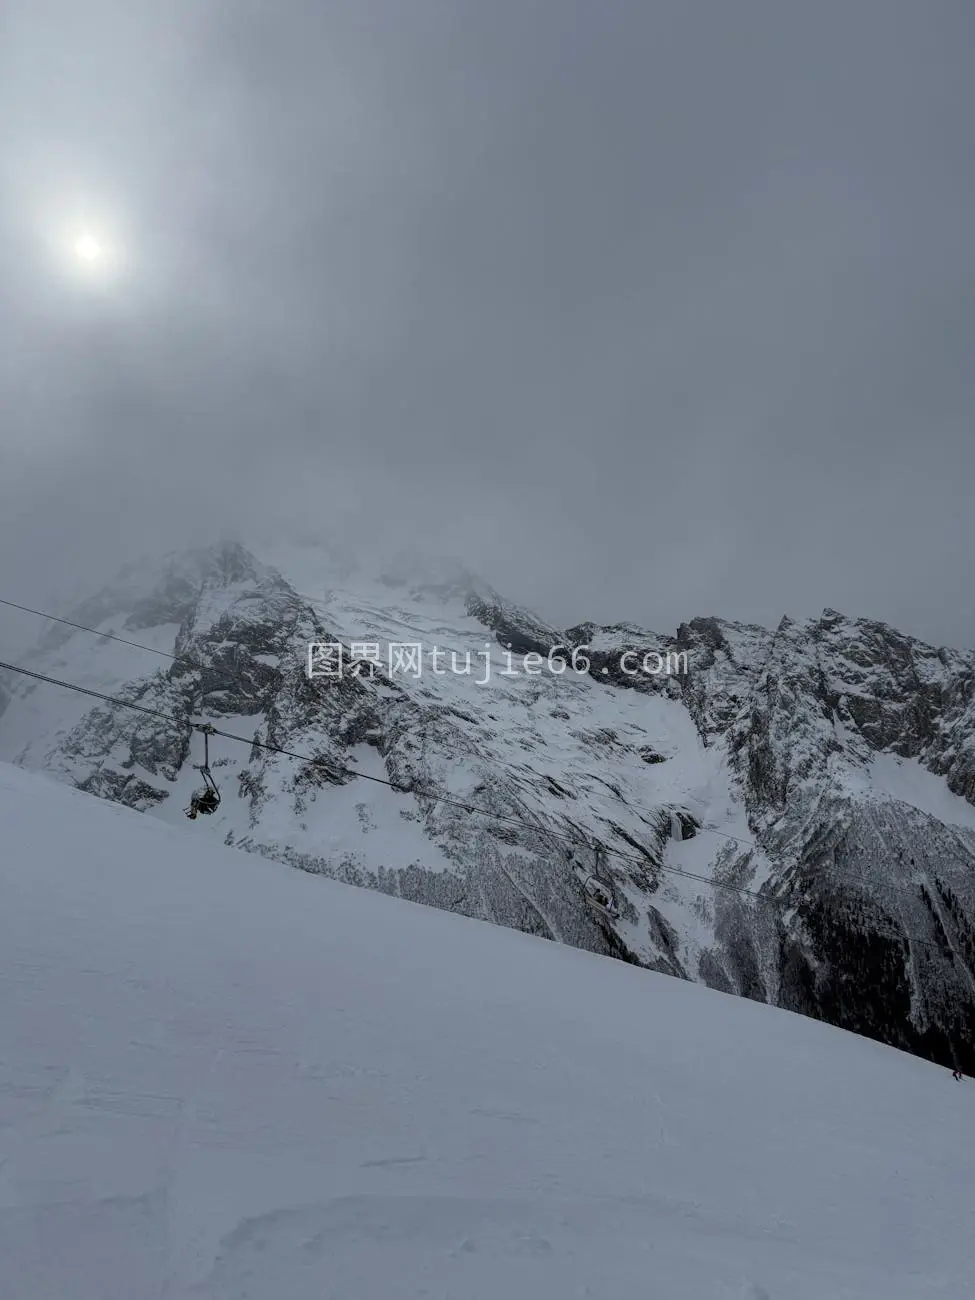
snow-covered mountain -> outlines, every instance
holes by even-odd
[[[405,561],[369,577],[351,557],[312,541],[251,547],[230,543],[133,565],[65,617],[149,650],[52,623],[23,667],[140,705],[148,714],[117,707],[31,678],[10,676],[0,724],[0,756],[210,837],[303,868],[601,953],[811,1015],[948,1064],[975,1065],[975,654],[930,647],[878,623],[825,611],[819,619],[768,629],[700,618],[665,636],[633,624],[555,629],[458,567]],[[224,800],[215,815],[188,823],[182,813],[198,783],[203,741],[190,723],[207,721],[249,743],[212,739],[211,766]],[[612,890],[618,916],[592,910],[582,883],[593,872]],[[310,643],[343,645],[344,671],[321,653],[308,673]],[[348,661],[376,653],[381,667],[353,675]],[[261,745],[289,749],[314,764],[275,753]]]
[[[12,1300],[499,1300],[970,1300],[975,1263],[970,1190],[975,1119],[970,1088],[931,1064],[806,1019],[500,928],[290,871],[0,763],[0,1293]]]

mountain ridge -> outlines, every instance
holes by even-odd
[[[205,717],[259,743],[240,754],[215,745],[210,760],[225,797],[216,816],[192,829],[293,865],[520,929],[818,1017],[940,1061],[975,1069],[975,653],[927,645],[875,620],[851,618],[829,608],[810,620],[782,619],[775,630],[713,618],[694,618],[666,637],[632,623],[554,628],[461,567],[448,564],[425,576],[411,560],[370,579],[310,546],[257,556],[240,543],[226,542],[131,566],[66,617],[149,645],[170,662],[133,676],[136,651],[57,624],[41,637],[29,666],[175,716],[179,727],[83,699],[41,704],[38,685],[8,682],[9,701],[0,714],[0,756],[167,820],[179,819],[196,777],[193,721]],[[475,671],[391,671],[391,660],[364,673],[309,677],[306,665],[310,643],[439,646],[445,663],[475,662]],[[589,908],[579,880],[593,872],[611,889],[619,914],[612,919]],[[677,671],[631,670],[649,657],[674,657]],[[316,760],[310,765],[260,749],[278,745]],[[354,780],[349,770],[391,782],[392,789]],[[485,810],[484,818],[444,801],[445,796]]]

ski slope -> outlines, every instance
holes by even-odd
[[[4,764],[0,771],[0,1296],[27,1300],[697,1300],[970,1300],[975,1274],[972,1185],[975,1115],[973,1084],[908,1055],[780,1011],[559,945],[294,870],[202,839]]]

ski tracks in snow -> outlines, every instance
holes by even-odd
[[[5,1175],[9,1176],[12,1162],[32,1140],[52,1135],[61,1128],[67,1111],[85,1095],[85,1079],[83,1073],[73,1065],[61,1070],[53,1068],[39,1071],[39,1076],[22,1078],[0,1067],[0,1195]],[[17,1113],[25,1105],[29,1110],[22,1120]],[[42,1098],[40,1107],[29,1109],[38,1096]]]
[[[164,1160],[160,1188],[165,1199],[166,1259],[158,1300],[169,1300],[179,1294],[177,1272],[180,1260],[187,1253],[179,1239],[179,1180],[189,1133],[197,1119],[201,1094],[212,1081],[226,1052],[226,1047],[218,1046],[212,1052],[196,1086],[182,1099]]]

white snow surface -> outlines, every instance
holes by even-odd
[[[975,1119],[973,1086],[924,1061],[801,1017],[511,931],[282,867],[0,763],[0,1295],[18,1300],[636,1300],[970,1300],[975,1269],[971,1198]]]
[[[902,802],[946,824],[975,830],[975,808],[962,797],[951,792],[943,778],[927,770],[915,759],[909,759],[888,753],[872,754],[870,765],[860,782],[848,781],[848,785],[861,797],[866,796],[876,799]]]

